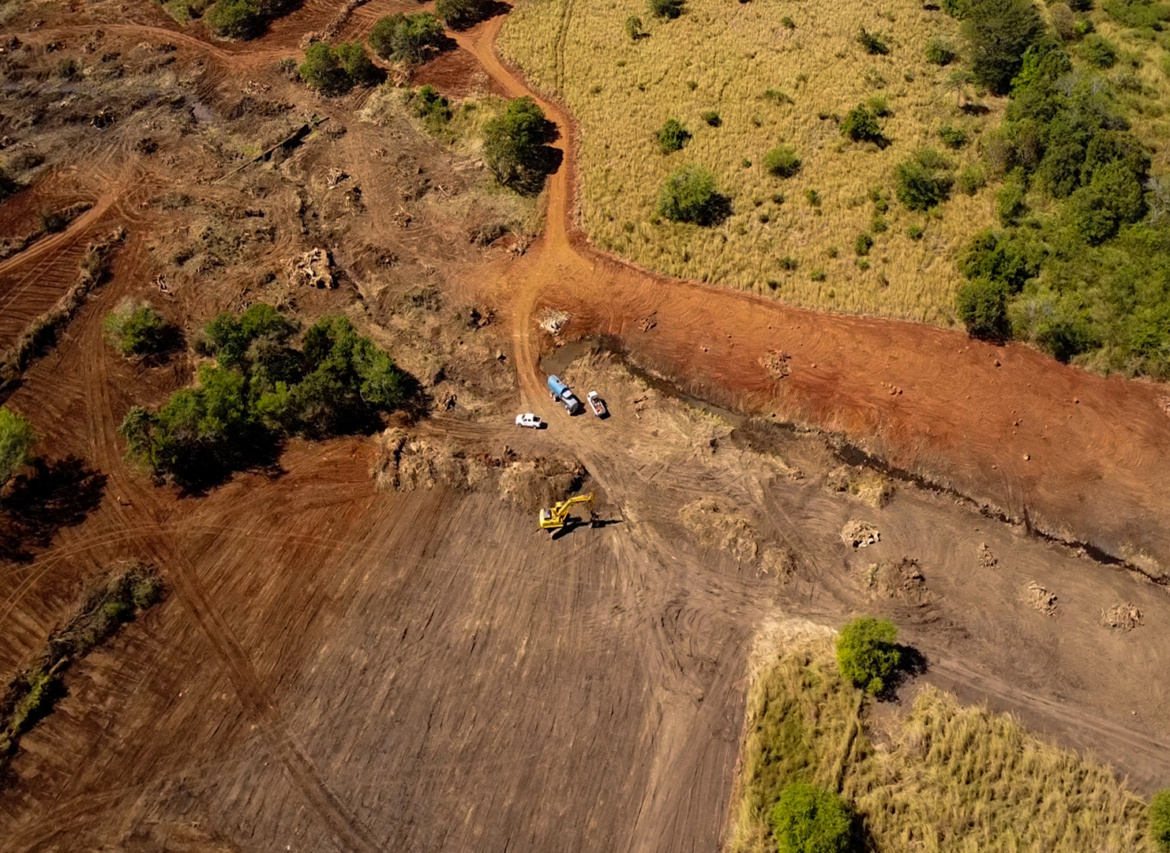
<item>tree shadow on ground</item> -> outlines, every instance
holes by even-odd
[[[894,644],[900,655],[900,663],[897,669],[889,676],[884,690],[875,697],[880,701],[886,702],[896,700],[897,691],[908,682],[917,677],[926,673],[929,668],[929,660],[917,649],[907,644]]]
[[[12,560],[25,561],[31,559],[30,549],[46,547],[60,529],[80,524],[100,503],[107,479],[105,475],[93,470],[81,459],[71,456],[64,459],[49,462],[39,458],[33,462],[34,473],[17,477],[9,494],[0,501],[0,553]]]
[[[511,10],[511,6],[497,0],[488,0],[479,5],[475,14],[446,22],[450,29],[460,31],[469,29],[482,22],[507,13]]]

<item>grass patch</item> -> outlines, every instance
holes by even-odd
[[[1067,853],[1113,850],[1153,853],[1145,803],[1121,784],[1107,768],[1031,736],[1009,716],[994,715],[982,708],[961,707],[953,696],[929,687],[920,693],[908,715],[887,734],[890,743],[877,750],[866,731],[866,701],[861,692],[842,679],[833,660],[831,639],[820,639],[766,661],[750,688],[744,741],[733,806],[734,824],[728,850],[734,853],[770,853],[776,849],[768,819],[785,786],[798,781],[840,793],[863,827],[867,849],[892,853],[911,850],[994,853],[1027,850]]]
[[[868,227],[871,211],[856,202],[877,185],[893,196],[895,166],[926,145],[937,144],[939,126],[962,122],[974,142],[998,120],[999,104],[989,101],[990,113],[966,117],[960,112],[948,69],[927,60],[927,45],[933,39],[958,44],[958,21],[926,10],[915,0],[894,0],[892,22],[863,5],[836,0],[799,7],[753,3],[727,5],[716,0],[688,0],[683,16],[669,21],[648,17],[639,6],[604,0],[591,4],[543,0],[518,4],[506,20],[498,45],[540,89],[562,97],[580,123],[581,222],[597,246],[665,273],[771,295],[768,283],[782,277],[778,259],[792,256],[814,268],[830,245],[848,245]],[[916,219],[894,202],[889,215],[891,228],[871,272],[859,274],[854,259],[844,253],[825,268],[841,284],[832,300],[805,275],[785,285],[783,299],[802,305],[947,323],[960,277],[951,261],[970,234],[993,223],[994,212],[985,192],[957,194],[940,208],[928,241],[907,238],[906,229]],[[663,221],[653,224],[658,188],[677,164],[662,155],[655,133],[672,117],[693,133],[685,148],[686,159],[712,171],[733,212],[721,225],[697,235],[692,227]],[[777,181],[767,168],[765,155],[779,146],[792,146],[803,164],[784,189],[792,199],[815,187],[823,200],[819,213],[803,204],[788,204],[761,220],[750,199],[774,193]],[[892,114],[881,119],[887,147],[845,141],[838,125],[852,108],[878,97]],[[856,40],[861,29],[886,36],[889,54],[869,54]],[[648,36],[632,42],[623,25],[632,10],[644,19]],[[954,156],[956,170],[979,160],[978,145],[970,144]],[[782,23],[787,14],[796,18],[794,28]],[[716,112],[718,128],[704,117]]]
[[[62,680],[65,671],[77,660],[112,637],[128,622],[160,600],[164,590],[162,580],[151,567],[135,562],[130,562],[91,582],[83,591],[73,611],[62,626],[50,634],[33,664],[22,670],[8,683],[0,703],[0,773],[4,770],[18,749],[20,738],[52,710],[53,703],[65,693]]]

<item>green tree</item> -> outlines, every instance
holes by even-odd
[[[1005,94],[1010,90],[1013,78],[1020,71],[1025,53],[1044,34],[1044,25],[1031,0],[974,0],[963,19],[961,31],[967,46],[971,70],[976,80],[997,94]]]
[[[962,284],[956,295],[956,312],[970,336],[979,339],[1000,342],[1007,340],[1011,333],[1007,310],[1007,289],[1003,283],[984,278],[978,278]]]
[[[891,622],[867,617],[848,621],[841,629],[836,642],[836,654],[841,674],[855,685],[875,695],[886,689],[889,679],[901,665],[901,653],[896,644],[898,630]]]
[[[484,153],[486,162],[499,181],[522,192],[538,190],[547,174],[554,170],[554,155],[547,145],[556,138],[556,125],[545,117],[544,113],[531,97],[522,97],[509,102],[503,114],[487,122],[484,131]]]
[[[36,440],[36,435],[29,421],[11,410],[0,407],[0,487],[4,486],[12,476],[27,460],[29,451]]]
[[[691,137],[690,132],[676,119],[670,117],[656,135],[663,154],[668,154],[680,150]]]
[[[1152,797],[1149,808],[1149,815],[1150,835],[1159,853],[1170,853],[1170,789],[1162,789]]]
[[[378,19],[368,38],[369,45],[378,56],[384,59],[414,64],[422,63],[431,51],[438,48],[443,42],[443,26],[435,16],[427,12],[408,15],[400,13]]]
[[[486,18],[490,12],[491,6],[489,0],[437,0],[435,7],[435,16],[445,21],[447,25],[455,29],[463,29],[471,26]]]
[[[325,42],[317,42],[308,48],[303,62],[298,69],[301,79],[311,88],[325,95],[334,95],[343,94],[351,89],[353,84],[343,69],[336,53]]]
[[[849,112],[840,127],[841,134],[856,142],[867,141],[879,143],[884,140],[882,129],[877,119],[866,106],[860,104]]]
[[[126,300],[106,317],[103,324],[107,339],[124,356],[139,355],[148,355],[160,352],[166,345],[169,328],[164,318],[149,304],[136,304],[131,300]]]
[[[718,192],[714,174],[708,170],[693,164],[687,164],[675,170],[666,180],[659,192],[658,213],[669,220],[704,225],[712,223],[719,215],[719,208],[722,198]]]
[[[215,34],[224,38],[241,39],[250,39],[260,35],[265,25],[265,20],[257,0],[218,0],[204,15],[202,19],[205,25]]]
[[[763,159],[764,168],[771,174],[778,177],[787,178],[794,176],[801,168],[802,162],[794,147],[787,145],[782,145],[770,150]]]
[[[926,210],[936,206],[948,199],[954,182],[946,160],[936,151],[928,148],[919,150],[914,157],[898,164],[896,171],[897,198],[911,210]]]
[[[804,782],[795,782],[785,786],[770,814],[770,821],[778,853],[848,853],[853,847],[853,824],[852,817],[844,802],[835,793]]]
[[[371,62],[363,44],[359,42],[341,42],[335,46],[334,51],[340,66],[352,85],[359,86],[370,86],[380,82],[383,73]]]
[[[648,0],[649,9],[653,17],[669,19],[676,19],[681,16],[683,10],[684,0]]]
[[[933,38],[928,42],[925,54],[927,61],[938,66],[947,66],[956,59],[957,54],[951,43],[938,38]]]
[[[255,303],[238,317],[226,311],[219,314],[205,327],[200,347],[204,353],[215,357],[219,366],[231,369],[243,369],[251,363],[249,352],[256,342],[269,342],[281,345],[287,342],[297,331],[297,325],[271,305],[264,303]]]

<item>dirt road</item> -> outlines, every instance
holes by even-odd
[[[129,404],[160,399],[190,377],[186,367],[135,368],[102,345],[101,316],[141,287],[152,223],[129,203],[107,209],[136,225],[110,280],[70,325],[68,341],[31,370],[9,404],[30,416],[55,454],[75,453],[108,477],[101,506],[23,561],[0,561],[0,671],[11,671],[42,642],[85,573],[111,560],[134,555],[157,562],[173,590],[164,606],[73,670],[58,710],[22,742],[13,784],[0,797],[0,850],[550,850],[708,851],[719,847],[742,719],[746,658],[759,629],[795,613],[833,624],[852,612],[890,613],[936,666],[934,679],[1015,712],[1069,744],[1094,748],[1146,791],[1170,777],[1170,751],[1158,736],[1170,722],[1163,674],[1170,666],[1170,600],[1162,588],[991,519],[951,497],[905,487],[880,511],[824,486],[828,471],[840,465],[819,439],[778,432],[763,452],[723,425],[643,387],[605,358],[572,364],[567,375],[578,388],[601,387],[615,412],[609,421],[568,417],[547,400],[537,359],[550,345],[533,318],[547,304],[570,311],[569,335],[612,333],[634,360],[713,400],[835,427],[957,487],[1124,553],[1141,550],[1163,559],[1165,506],[1156,489],[1168,433],[1155,387],[1089,378],[1014,347],[996,351],[947,332],[884,322],[810,314],[700,285],[657,279],[590,250],[573,223],[572,127],[548,101],[543,105],[564,130],[565,166],[550,179],[548,229],[523,258],[451,267],[452,288],[496,307],[520,382],[519,405],[549,418],[550,430],[514,438],[506,425],[435,419],[422,432],[455,442],[466,459],[502,446],[580,457],[619,523],[550,540],[528,515],[490,491],[443,487],[382,495],[371,488],[372,441],[293,442],[275,475],[245,474],[202,498],[179,498],[126,467],[115,428]],[[214,64],[214,79],[255,72],[331,11],[309,3],[246,57],[146,21],[132,36],[176,41],[181,60]],[[739,558],[683,524],[678,511],[701,498],[726,501],[751,532]],[[870,562],[916,558],[928,590],[914,600],[878,596],[858,580]],[[456,39],[504,91],[526,91],[490,48],[499,18]],[[1100,610],[1119,600],[1141,607],[1146,625],[1126,634],[1101,627]],[[840,542],[842,525],[861,516],[881,526],[882,542],[862,554]],[[1033,579],[1059,594],[1055,617],[1031,610],[1020,593]],[[790,354],[790,377],[769,381],[757,358],[774,347]],[[16,262],[0,276],[1,296],[32,267]],[[363,28],[395,5],[374,2],[358,17]],[[389,209],[392,185],[381,199],[368,181],[369,206]],[[979,564],[982,545],[999,555],[994,571]],[[782,572],[766,558],[791,552],[793,564]]]

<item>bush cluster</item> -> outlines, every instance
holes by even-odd
[[[443,26],[435,16],[426,11],[407,16],[401,13],[379,19],[373,27],[367,40],[374,53],[384,59],[411,64],[418,64],[424,62],[429,53],[436,50],[442,45],[444,38]]]
[[[768,151],[763,160],[764,167],[769,173],[778,177],[787,178],[794,176],[801,168],[802,162],[795,148],[789,145],[782,145]]]
[[[890,684],[890,680],[902,664],[901,652],[896,643],[898,630],[891,622],[867,617],[849,621],[841,628],[836,641],[836,655],[842,676],[856,685],[875,695],[882,693]]]
[[[437,0],[434,9],[434,14],[449,26],[455,29],[465,29],[485,19],[492,13],[494,4],[489,0]]]
[[[940,204],[948,199],[954,183],[950,162],[933,148],[923,148],[918,151],[915,156],[899,163],[896,170],[897,198],[911,210],[927,210]]]
[[[1021,66],[1022,58],[1027,50],[1040,39],[1044,32],[1043,22],[1031,0],[972,0],[962,14],[961,32],[966,43],[971,70],[976,81],[998,94],[1007,94]]]
[[[166,348],[171,330],[162,315],[147,303],[139,304],[127,299],[106,316],[103,325],[107,340],[124,356],[144,356],[157,354]]]
[[[20,415],[6,408],[0,407],[0,489],[4,486],[13,475],[27,460],[29,451],[36,440],[36,435],[29,421]]]
[[[883,132],[877,116],[865,105],[860,104],[849,112],[841,124],[840,133],[855,142],[872,142],[880,144],[884,142]]]
[[[660,215],[673,221],[705,225],[712,223],[720,217],[720,208],[724,201],[718,191],[715,175],[708,170],[693,164],[686,164],[670,174],[659,191],[658,210]]]
[[[320,41],[310,46],[306,52],[304,61],[299,68],[299,74],[306,84],[320,93],[327,96],[344,95],[356,86],[369,86],[378,83],[384,75],[370,60],[361,42],[342,42],[332,47]]]
[[[665,155],[682,149],[691,136],[690,132],[676,119],[670,117],[656,135],[661,150]]]
[[[204,24],[217,36],[234,39],[252,39],[262,34],[269,21],[292,10],[294,0],[218,0],[202,17]]]
[[[536,193],[543,185],[546,175],[554,171],[559,164],[558,153],[548,145],[557,138],[556,125],[545,117],[544,113],[532,98],[526,96],[510,101],[503,114],[488,122],[484,130],[484,153],[486,162],[501,184],[523,193]]]
[[[794,782],[785,786],[769,816],[778,853],[849,853],[853,848],[853,818],[844,802],[837,794],[804,782]]]
[[[1150,835],[1159,853],[1170,853],[1170,789],[1162,789],[1153,796],[1149,808]]]
[[[217,481],[231,471],[269,460],[283,437],[296,434],[317,438],[368,430],[377,425],[380,413],[400,408],[412,392],[412,380],[367,338],[360,336],[346,318],[333,316],[322,318],[305,332],[299,348],[292,344],[298,325],[271,306],[257,303],[239,316],[222,313],[207,325],[198,349],[215,358],[215,365],[200,368],[197,386],[179,390],[156,413],[137,406],[130,410],[119,429],[127,444],[128,457],[150,469],[156,476],[192,488]]]

